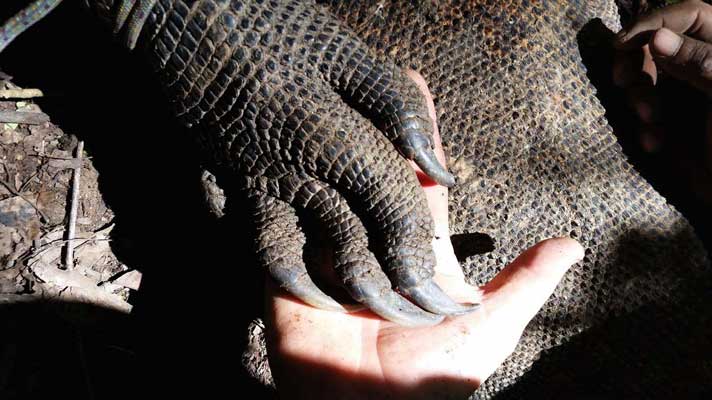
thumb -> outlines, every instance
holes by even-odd
[[[665,28],[660,28],[653,36],[650,41],[649,46],[651,53],[655,59],[656,63],[673,76],[678,79],[686,81],[706,93],[712,94],[712,45],[674,32]]]
[[[579,243],[572,239],[566,238],[556,238],[546,240],[537,244],[520,255],[491,281],[482,288],[484,293],[483,303],[492,321],[498,320],[503,329],[520,332],[535,315],[551,295],[567,270],[574,264],[583,259],[584,250]]]

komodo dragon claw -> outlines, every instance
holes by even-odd
[[[397,262],[385,264],[385,274],[375,256],[369,249],[369,242],[366,229],[345,200],[337,191],[321,182],[307,177],[282,177],[278,183],[283,201],[258,190],[249,190],[254,205],[257,227],[258,259],[280,285],[306,303],[321,308],[343,311],[343,307],[317,288],[309,276],[302,257],[301,250],[304,244],[304,237],[297,224],[296,206],[315,216],[328,236],[334,251],[334,267],[345,288],[353,298],[384,318],[402,325],[413,326],[433,325],[441,321],[444,315],[455,315],[470,311],[475,307],[460,305],[452,301],[432,280],[432,269],[417,264],[405,268]],[[425,310],[418,308],[391,288],[391,282]],[[417,258],[405,256],[395,260],[417,261]]]
[[[432,222],[422,189],[406,160],[413,160],[435,182],[451,187],[456,180],[435,158],[432,136],[433,125],[420,90],[392,61],[379,61],[356,35],[315,2],[302,0],[265,1],[211,0],[84,0],[85,4],[121,35],[127,48],[144,47],[181,121],[196,134],[214,163],[233,171],[233,179],[240,180],[255,201],[258,230],[257,240],[261,262],[277,282],[302,300],[317,307],[342,311],[347,310],[321,291],[310,278],[301,260],[301,237],[294,219],[295,206],[314,213],[326,228],[336,249],[336,270],[353,297],[384,318],[406,325],[436,324],[446,315],[459,314],[473,309],[456,304],[433,283],[435,260],[431,246]],[[39,0],[0,29],[0,45],[5,45],[62,0]],[[368,248],[367,228],[375,242],[373,255]],[[416,307],[392,289],[392,285],[422,308]]]

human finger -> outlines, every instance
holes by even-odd
[[[712,44],[697,40],[687,36],[679,34],[665,28],[663,28],[656,32],[650,42],[651,53],[658,65],[675,78],[686,81],[695,87],[707,93],[712,93]]]
[[[632,49],[636,47],[641,47],[647,43],[655,32],[662,28],[666,28],[678,33],[687,35],[703,41],[712,41],[712,6],[698,0],[690,0],[654,11],[641,17],[632,25],[618,33],[616,43],[619,48],[626,49]]]
[[[502,324],[504,329],[514,329],[523,330],[526,325],[535,315],[551,295],[565,273],[574,264],[583,259],[584,251],[581,245],[573,239],[567,238],[554,238],[540,242],[520,255],[491,281],[483,287],[483,306],[492,322]]]

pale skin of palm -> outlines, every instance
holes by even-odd
[[[514,349],[524,329],[553,291],[569,267],[583,258],[584,250],[576,241],[568,238],[549,239],[534,245],[505,268],[491,281],[483,287],[473,287],[466,283],[449,239],[447,187],[427,183],[423,186],[435,224],[433,246],[437,259],[436,280],[455,300],[466,303],[481,303],[480,309],[472,313],[447,319],[439,325],[421,328],[406,328],[381,319],[368,311],[346,314],[320,310],[304,304],[280,289],[268,279],[266,294],[266,317],[269,360],[278,390],[282,398],[374,399],[467,398],[504,360]],[[416,81],[426,97],[432,119],[436,120],[434,106],[425,82],[417,73],[409,72],[410,77]],[[435,131],[439,159],[445,165],[437,127]]]

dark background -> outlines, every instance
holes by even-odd
[[[75,1],[66,1],[44,20],[33,27],[0,54],[0,70],[14,77],[13,82],[21,86],[41,88],[47,96],[37,101],[53,123],[82,140],[100,176],[100,190],[116,217],[111,246],[122,262],[144,273],[141,291],[132,294],[131,302],[135,307],[131,317],[89,325],[78,325],[40,307],[13,307],[0,310],[0,384],[0,399],[51,398],[58,396],[101,399],[152,394],[204,396],[245,392],[249,389],[265,390],[246,374],[240,360],[246,342],[247,324],[262,313],[262,275],[256,270],[250,249],[250,225],[239,203],[227,205],[237,210],[218,222],[208,214],[199,185],[200,169],[191,138],[175,122],[139,51],[132,54],[113,41],[112,36]],[[28,3],[24,1],[2,0],[0,16],[3,21]]]
[[[74,1],[67,1],[0,54],[0,69],[13,76],[19,86],[40,88],[48,95],[37,102],[65,132],[83,139],[100,175],[100,188],[116,217],[112,246],[122,262],[145,273],[141,291],[133,294],[134,314],[128,319],[87,326],[69,322],[42,308],[13,307],[0,310],[0,379],[0,399],[70,396],[74,398],[121,398],[139,395],[237,395],[256,389],[255,398],[270,395],[261,385],[247,376],[239,360],[245,345],[247,324],[262,313],[262,275],[256,270],[250,250],[250,223],[239,200],[228,205],[228,217],[216,222],[207,212],[199,186],[199,163],[191,137],[174,121],[155,80],[137,51],[133,55],[113,41],[110,34]],[[681,176],[701,159],[703,118],[707,103],[699,94],[665,79],[661,81],[666,117],[662,123],[679,144],[648,154],[638,146],[636,122],[621,92],[610,83],[611,53],[603,45],[584,43],[582,52],[614,128],[633,164],[665,197],[689,218],[706,244],[712,236],[708,204]],[[3,0],[0,19],[5,20],[27,3],[19,0]]]

